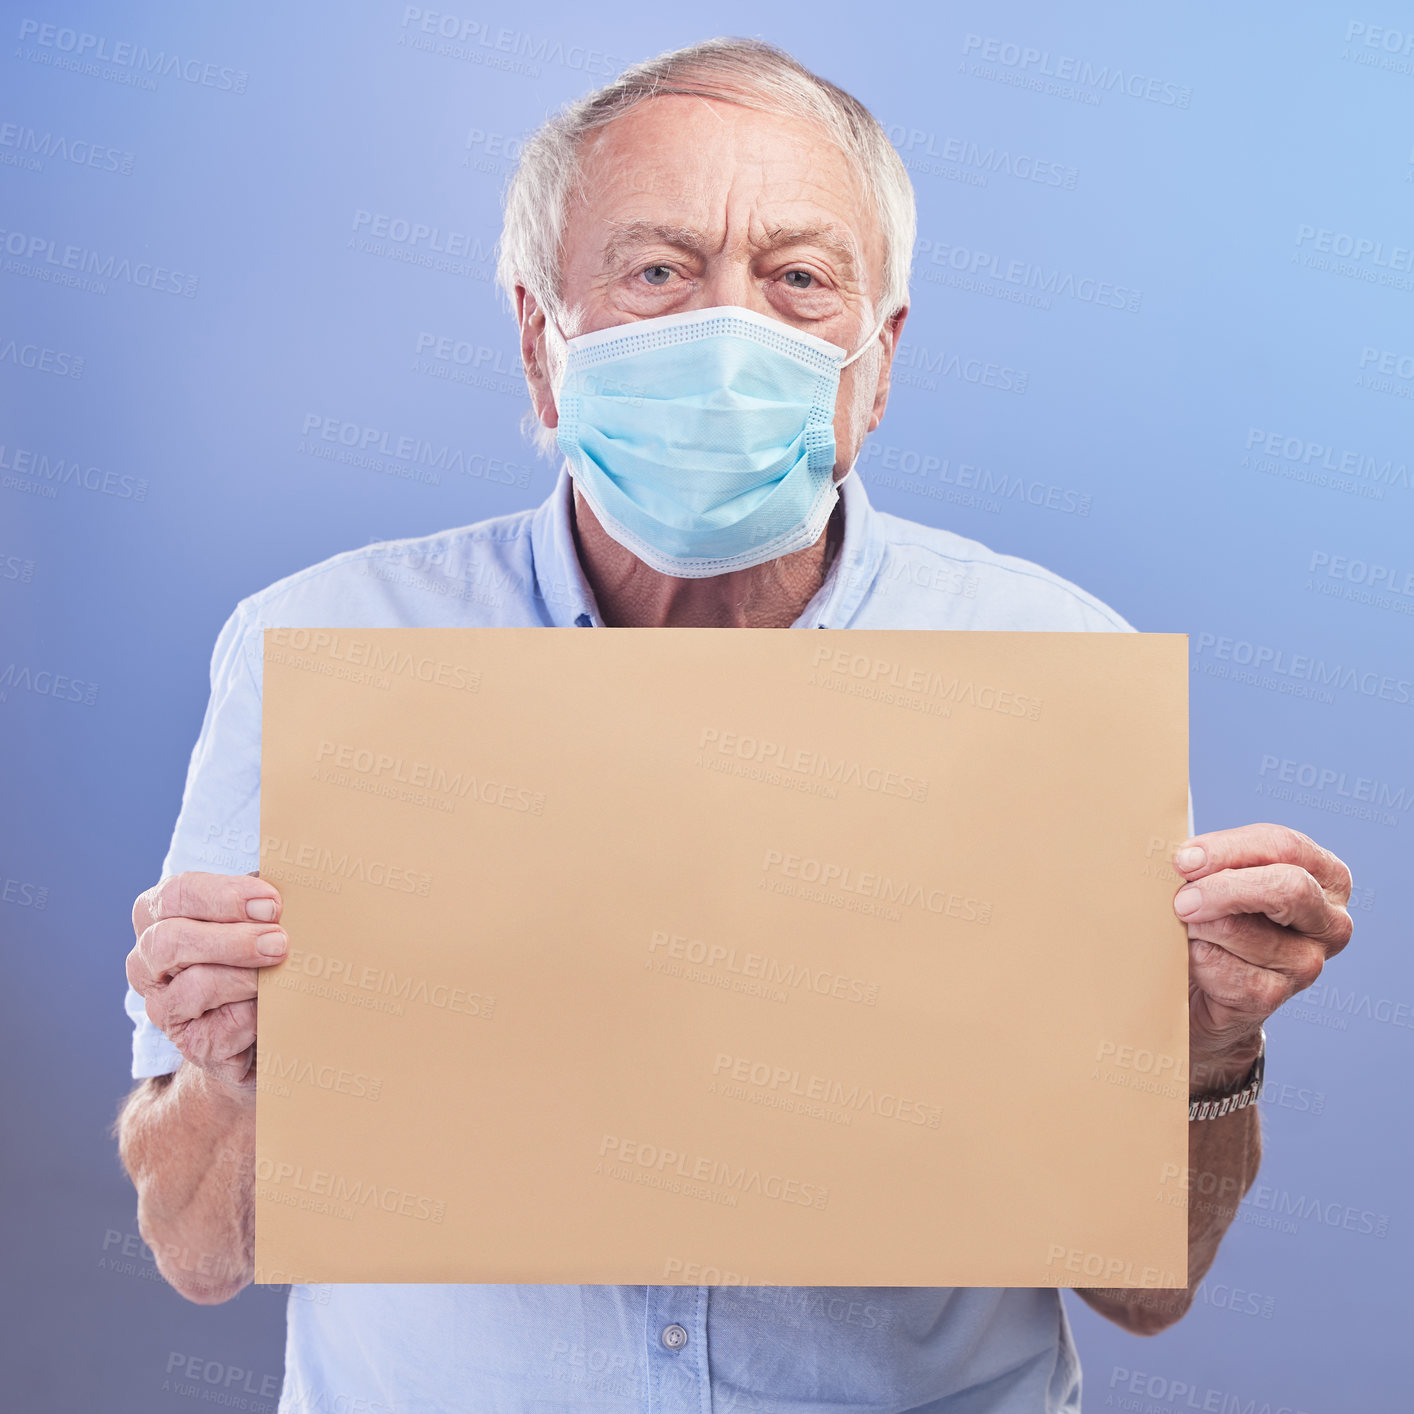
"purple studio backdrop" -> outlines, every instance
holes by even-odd
[[[223,1308],[193,1307],[166,1288],[136,1230],[135,1199],[106,1130],[128,1085],[130,1027],[121,1009],[132,897],[157,879],[204,707],[211,645],[236,599],[324,556],[374,540],[424,533],[537,504],[554,480],[519,430],[525,399],[513,323],[491,279],[501,191],[522,139],[550,111],[644,56],[718,33],[762,35],[858,95],[882,120],[913,175],[920,214],[910,318],[887,417],[859,465],[876,505],[1041,562],[1100,596],[1142,629],[1191,634],[1192,782],[1199,830],[1272,818],[1311,833],[1353,866],[1355,941],[1270,1027],[1265,1164],[1188,1319],[1155,1340],[1131,1338],[1067,1297],[1085,1366],[1087,1409],[1341,1412],[1406,1409],[1414,1140],[1403,1118],[1414,1028],[1414,959],[1408,946],[1414,699],[1414,13],[1389,1],[1152,7],[1096,0],[1060,16],[1039,0],[867,6],[728,0],[710,12],[479,0],[451,11],[367,0],[239,7],[15,0],[0,7],[0,430],[0,937],[5,965],[3,1405],[19,1409],[183,1412],[202,1402],[273,1411],[281,1377],[284,1292],[252,1288]]]

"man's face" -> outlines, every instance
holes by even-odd
[[[874,332],[882,290],[884,241],[859,179],[844,154],[810,124],[726,102],[670,94],[643,102],[589,138],[581,154],[582,196],[569,210],[562,256],[563,331],[569,337],[641,319],[721,305],[743,306],[855,352]],[[874,341],[876,346],[842,372],[834,419],[837,479],[849,469],[867,432],[877,426],[885,405],[891,361],[903,317],[900,313]],[[526,294],[521,298],[522,344],[537,414],[547,427],[557,423],[550,383],[543,313]]]

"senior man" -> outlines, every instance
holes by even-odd
[[[905,320],[914,217],[908,176],[875,119],[855,100],[770,45],[721,39],[649,60],[565,111],[528,144],[508,195],[500,275],[516,313],[538,439],[564,453],[559,483],[541,507],[423,538],[348,551],[242,600],[220,634],[211,665],[212,692],[161,882],[136,900],[128,1009],[135,1023],[134,1088],[119,1120],[121,1153],[138,1189],[140,1226],[169,1282],[195,1302],[228,1300],[252,1279],[257,970],[285,956],[278,890],[256,877],[262,629],[267,626],[706,626],[1126,631],[1130,625],[1102,603],[1048,571],[951,534],[873,511],[852,466],[886,407],[891,363]],[[1052,1411],[1079,1409],[1080,1372],[1060,1295],[1052,1289],[345,1285],[290,1290],[283,1410],[708,1409]],[[1190,1168],[1226,1200],[1190,1207],[1190,1279],[1187,1292],[1080,1291],[1094,1308],[1135,1333],[1157,1332],[1184,1314],[1258,1163],[1257,1089],[1264,1017],[1314,978],[1350,935],[1346,866],[1302,834],[1254,825],[1193,837],[1175,852],[1175,911],[1189,926],[1193,1094],[1234,1099],[1190,1123]],[[996,1019],[999,1046],[1007,1042],[1004,998]]]

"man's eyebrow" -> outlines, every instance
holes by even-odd
[[[641,220],[618,224],[604,244],[602,256],[605,266],[613,266],[628,252],[648,244],[664,245],[692,254],[701,254],[708,246],[701,232],[688,227]],[[815,246],[829,253],[838,263],[846,276],[855,275],[859,262],[858,244],[852,232],[833,223],[793,228],[777,227],[765,231],[765,241],[759,248],[769,251],[794,246]]]
[[[690,228],[647,221],[632,221],[617,225],[606,241],[603,250],[603,262],[607,267],[616,264],[625,253],[639,247],[650,244],[664,245],[693,254],[701,253],[706,244],[701,234]]]
[[[813,226],[793,228],[776,227],[766,231],[767,239],[764,248],[770,250],[799,245],[813,245],[826,251],[838,261],[847,275],[856,273],[859,257],[858,244],[852,233],[846,228],[831,224]]]

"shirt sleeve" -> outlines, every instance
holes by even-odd
[[[258,867],[261,693],[250,655],[257,629],[243,602],[228,619],[217,638],[210,666],[210,695],[202,726],[188,766],[181,806],[160,877],[192,870],[232,874],[249,872]],[[143,998],[129,985],[124,1006],[133,1025],[132,1077],[141,1078],[174,1072],[181,1064],[181,1053],[147,1017]]]

